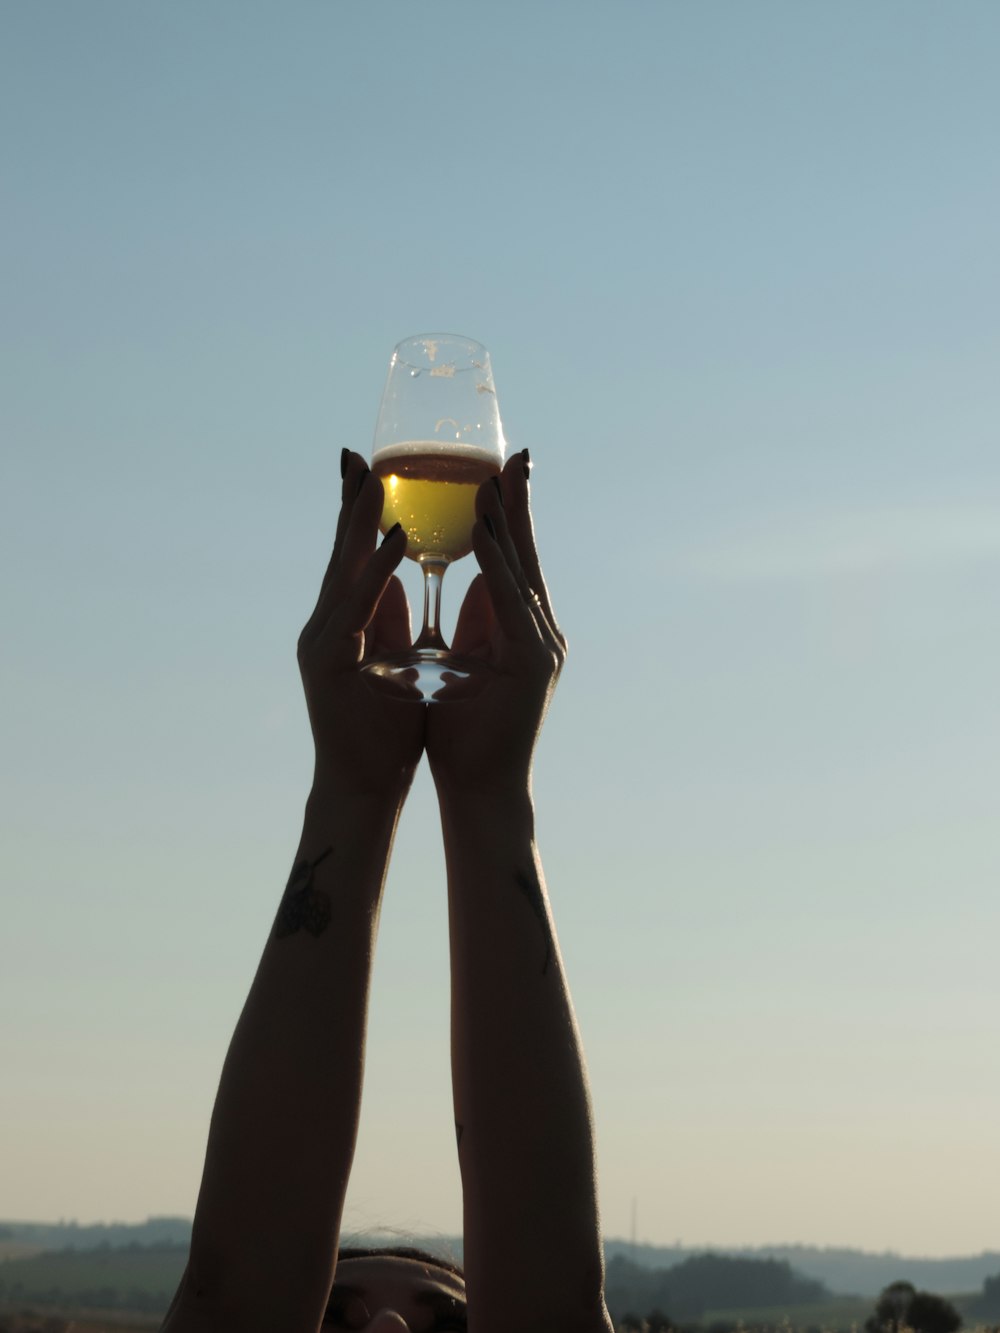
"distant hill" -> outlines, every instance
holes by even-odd
[[[608,1262],[620,1257],[646,1269],[670,1269],[707,1253],[738,1259],[773,1260],[789,1265],[795,1275],[819,1282],[834,1295],[874,1297],[893,1280],[908,1280],[920,1289],[946,1295],[979,1292],[988,1278],[1000,1277],[1000,1252],[985,1252],[980,1255],[947,1259],[915,1258],[892,1253],[871,1253],[854,1249],[787,1245],[783,1246],[694,1248],[637,1244],[614,1238],[604,1241]],[[39,1223],[0,1221],[0,1256],[42,1250],[94,1250],[104,1247],[185,1247],[190,1243],[191,1221],[181,1217],[153,1217],[140,1224],[108,1223],[80,1225],[75,1222]],[[462,1239],[451,1237],[403,1237],[383,1234],[350,1238],[355,1242],[389,1243],[402,1240],[462,1258]]]
[[[0,1242],[15,1242],[40,1249],[95,1249],[102,1246],[123,1247],[133,1245],[149,1246],[190,1244],[191,1220],[178,1217],[152,1217],[141,1223],[101,1223],[81,1225],[74,1221],[62,1221],[55,1223],[29,1223],[5,1220],[0,1222]]]
[[[609,1260],[618,1255],[649,1268],[669,1268],[697,1254],[710,1253],[745,1259],[774,1259],[788,1263],[798,1273],[821,1282],[831,1292],[838,1295],[876,1296],[887,1285],[896,1280],[907,1280],[920,1289],[942,1294],[969,1293],[981,1289],[987,1278],[1000,1274],[1000,1252],[985,1252],[976,1256],[942,1259],[906,1257],[892,1252],[874,1253],[852,1249],[786,1245],[780,1246],[698,1249],[636,1245],[617,1239],[605,1240],[605,1251]]]
[[[163,1316],[187,1260],[187,1244],[131,1245],[121,1246],[103,1245],[44,1251],[33,1256],[0,1261],[0,1307],[34,1304],[76,1308],[142,1312]],[[619,1256],[608,1265],[608,1301],[611,1312],[619,1317],[630,1310],[660,1307],[687,1321],[697,1320],[712,1305],[750,1312],[758,1307],[811,1305],[827,1297],[819,1283],[795,1275],[787,1264],[776,1260],[751,1260],[702,1255],[667,1270],[649,1269]]]
[[[688,1323],[701,1319],[706,1311],[715,1308],[735,1309],[742,1316],[763,1308],[817,1306],[829,1300],[829,1294],[821,1283],[795,1273],[787,1262],[774,1259],[737,1258],[715,1254],[700,1254],[669,1268],[653,1269],[637,1264],[621,1255],[611,1258],[607,1265],[606,1290],[608,1308],[615,1319],[620,1320],[629,1312],[649,1312],[655,1309],[668,1313],[672,1319]]]

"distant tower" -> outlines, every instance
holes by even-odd
[[[631,1212],[631,1246],[634,1252],[637,1244],[637,1200],[633,1196]]]

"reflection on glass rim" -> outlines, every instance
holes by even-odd
[[[454,355],[446,359],[442,357],[442,364],[454,365],[453,373],[469,370],[487,370],[489,355],[485,345],[464,335],[441,333],[427,333],[412,336],[402,340],[394,349],[391,360],[391,365],[403,365],[419,370],[431,368],[438,362],[438,357],[445,347],[453,354],[456,350],[469,359],[469,365],[457,365]],[[407,348],[423,348],[423,356],[418,360],[407,354]]]

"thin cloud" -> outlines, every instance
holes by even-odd
[[[942,507],[892,508],[820,516],[783,526],[778,523],[734,536],[726,535],[682,553],[678,562],[681,568],[703,579],[728,583],[785,582],[911,573],[1000,560],[1000,505]]]

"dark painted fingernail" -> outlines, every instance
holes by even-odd
[[[358,479],[356,494],[360,494],[361,491],[369,474],[369,468],[364,467]]]
[[[490,536],[495,541],[496,539],[496,531],[492,520],[489,514],[483,513],[483,521]]]
[[[501,508],[505,508],[500,480],[499,476],[494,476],[490,479],[495,487]]]
[[[521,450],[522,465],[525,478],[529,478],[532,465],[528,449]]]
[[[396,533],[400,531],[402,527],[401,522],[396,522],[385,534],[382,544],[384,544],[394,537]]]
[[[346,447],[342,449],[340,459],[340,468],[342,480],[345,476],[349,459],[349,451]]]

